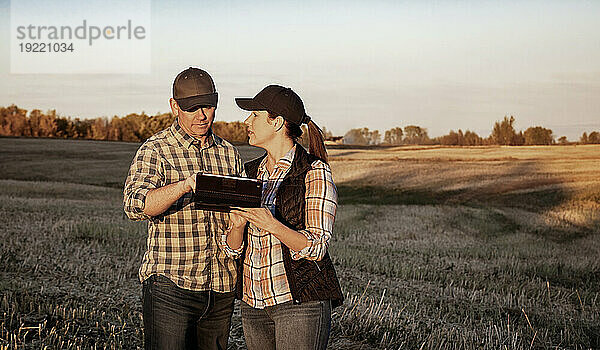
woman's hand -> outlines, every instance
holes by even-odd
[[[229,212],[229,218],[231,226],[227,233],[226,242],[228,246],[232,249],[236,250],[241,248],[243,243],[243,235],[246,224],[248,221],[243,217],[239,215],[233,210]]]
[[[299,251],[306,247],[309,243],[306,236],[286,226],[273,217],[271,211],[266,208],[246,208],[232,207],[232,212],[244,218],[259,228],[272,234],[291,250]]]
[[[237,214],[240,212],[230,211],[229,216],[230,221],[233,226],[233,228],[239,228],[237,229],[244,227],[248,221],[247,219]]]
[[[248,221],[260,229],[272,232],[275,230],[276,226],[279,222],[274,218],[270,210],[264,207],[258,208],[247,208],[231,207],[232,211],[230,212],[235,214],[233,215],[239,216]]]

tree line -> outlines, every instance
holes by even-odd
[[[29,111],[13,105],[6,107],[0,107],[0,136],[40,137],[142,142],[159,131],[169,127],[176,118],[170,113],[152,115],[131,113],[123,117],[115,116],[111,118],[103,117],[91,119],[84,119],[59,116],[54,109],[46,112],[36,109]],[[514,126],[515,118],[506,116],[502,120],[496,121],[490,135],[484,138],[472,131],[452,130],[446,135],[430,138],[426,129],[415,125],[408,125],[403,128],[395,127],[381,134],[378,130],[372,130],[365,128],[350,129],[343,137],[343,143],[361,145],[445,145],[466,146],[489,145],[538,145],[571,144],[564,135],[556,140],[552,130],[540,126],[530,127],[523,131],[517,132]],[[243,144],[248,142],[246,127],[242,122],[232,122],[216,121],[213,125],[214,132],[232,143]],[[577,143],[582,144],[600,144],[600,132],[594,131],[588,133],[584,132]],[[323,127],[325,137],[332,137],[332,133]],[[306,144],[304,138],[299,141]]]
[[[45,112],[35,109],[29,112],[14,105],[7,107],[0,107],[0,136],[44,137],[119,141],[138,142],[144,141],[159,131],[169,127],[176,118],[170,113],[157,114],[152,116],[143,113],[139,114],[133,113],[123,117],[115,116],[109,119],[105,117],[90,119],[71,118],[58,115],[55,110]],[[247,134],[245,125],[240,122],[229,122],[217,121],[212,125],[215,133],[233,143],[247,143]]]
[[[596,131],[583,133],[578,142],[569,142],[565,135],[556,139],[552,130],[541,126],[530,127],[523,131],[517,132],[514,126],[515,120],[513,116],[506,116],[501,120],[495,122],[492,132],[488,137],[482,137],[473,131],[467,130],[463,132],[460,128],[457,132],[452,130],[446,135],[430,138],[426,129],[414,125],[410,125],[403,128],[396,127],[386,131],[382,139],[379,131],[366,128],[358,128],[349,130],[343,137],[343,142],[347,144],[370,145],[412,145],[416,144],[423,145],[442,145],[465,146],[492,145],[549,145],[558,144],[563,145],[576,143],[581,144],[600,144],[600,133]]]

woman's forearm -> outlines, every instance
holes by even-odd
[[[292,250],[297,251],[301,250],[308,246],[309,242],[306,236],[286,226],[279,221],[275,220],[273,228],[269,231],[285,245]]]
[[[231,249],[235,250],[239,249],[242,245],[243,241],[243,235],[245,226],[235,227],[236,226],[232,227],[226,239],[227,244]]]
[[[262,207],[264,208],[233,208],[237,211],[237,215],[241,216],[256,226],[263,230],[267,231],[272,234],[290,249],[298,252],[308,246],[309,242],[306,236],[288,227],[275,218],[273,216],[269,209]]]

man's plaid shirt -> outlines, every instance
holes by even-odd
[[[163,275],[169,278],[180,287],[192,290],[210,290],[220,292],[227,292],[235,290],[236,272],[234,260],[229,257],[219,248],[217,243],[222,233],[228,226],[228,214],[197,209],[193,201],[191,192],[184,195],[162,214],[152,217],[143,213],[146,195],[150,190],[183,180],[197,172],[203,172],[223,175],[244,176],[243,163],[236,148],[228,142],[213,134],[209,138],[209,142],[203,148],[199,141],[185,133],[176,119],[172,126],[158,133],[149,139],[141,146],[132,162],[124,187],[124,211],[131,220],[141,220],[148,219],[148,230],[147,247],[139,272],[140,282],[154,274]]]

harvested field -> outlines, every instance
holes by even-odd
[[[404,147],[365,149],[330,149],[331,163],[340,196],[339,211],[330,250],[348,300],[335,311],[330,349],[600,349],[600,177],[600,146],[549,146],[545,147],[478,147],[468,148]],[[136,275],[145,241],[145,225],[126,220],[121,207],[121,185],[138,144],[65,140],[0,138],[0,347],[5,348],[138,348],[142,347],[141,289]],[[229,348],[245,349],[238,312],[236,308]],[[242,156],[248,160],[260,154],[260,150],[241,147]]]

